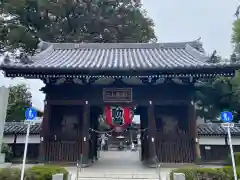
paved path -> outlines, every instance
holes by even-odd
[[[125,151],[103,151],[100,155],[100,159],[92,166],[88,168],[84,168],[79,174],[80,179],[94,179],[92,180],[101,179],[133,179],[131,178],[140,179],[158,179],[158,170],[154,168],[148,168],[145,166],[143,166],[139,158],[139,153],[137,152]],[[165,180],[167,175],[170,171],[171,169],[164,168],[160,172],[162,179],[163,180]],[[76,168],[68,168],[69,171],[73,174],[73,178],[75,178],[76,174]]]

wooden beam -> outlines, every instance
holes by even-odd
[[[48,103],[52,105],[84,105],[84,100],[48,100]]]

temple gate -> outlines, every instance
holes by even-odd
[[[93,43],[72,44],[68,43],[47,43],[47,48],[40,53],[30,58],[29,64],[7,63],[0,66],[5,72],[6,77],[21,77],[39,79],[43,80],[45,87],[41,89],[46,95],[41,134],[41,143],[39,151],[40,159],[44,162],[75,162],[82,157],[85,164],[89,164],[95,160],[97,155],[97,134],[90,129],[97,129],[99,115],[103,115],[105,106],[134,107],[141,118],[141,129],[147,129],[141,132],[142,142],[141,160],[153,165],[157,161],[164,163],[192,163],[199,155],[199,148],[197,143],[196,118],[193,95],[195,91],[195,83],[202,78],[211,78],[219,75],[232,77],[237,66],[226,64],[212,64],[208,63],[209,58],[204,53],[201,43],[197,41],[180,43],[155,43],[151,44],[131,43],[107,43],[103,44]]]

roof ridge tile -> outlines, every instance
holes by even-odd
[[[67,49],[65,50],[72,49],[150,49],[169,48],[183,48],[183,49],[188,45],[192,46],[194,48],[202,48],[202,44],[197,41],[189,41],[185,42],[176,42],[156,43],[52,43],[53,48],[54,50],[58,50]]]

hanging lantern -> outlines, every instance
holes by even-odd
[[[127,127],[132,123],[133,115],[133,111],[131,107],[126,107],[128,106],[123,107],[119,106],[106,106],[104,110],[105,118],[105,123],[109,125],[109,126],[113,128],[120,127],[126,128]]]

